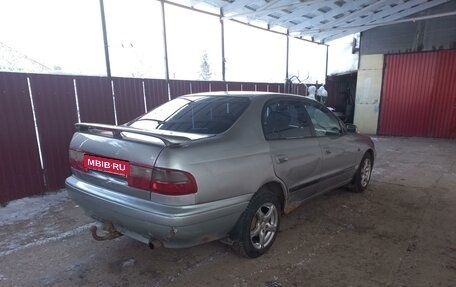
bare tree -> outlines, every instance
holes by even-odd
[[[199,74],[200,79],[205,80],[210,80],[212,75],[211,68],[208,59],[207,51],[203,51],[202,60],[200,67],[200,76]]]
[[[19,72],[23,71],[32,72],[48,72],[52,71],[52,69],[20,52],[9,46],[4,43],[0,42],[0,71],[4,71]]]

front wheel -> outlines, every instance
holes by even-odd
[[[272,245],[277,235],[280,224],[280,217],[281,211],[279,201],[276,195],[267,189],[262,189],[253,196],[247,208],[241,216],[233,232],[233,247],[236,252],[244,257],[253,258],[259,257],[267,251]]]
[[[373,161],[372,156],[368,153],[366,153],[363,157],[361,161],[360,165],[355,175],[353,183],[353,191],[356,192],[363,192],[367,187],[370,181],[372,170],[373,165]]]

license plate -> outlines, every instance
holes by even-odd
[[[85,154],[84,157],[84,168],[89,169],[101,171],[109,173],[122,175],[127,176],[130,172],[130,166],[128,161],[124,161],[120,160],[101,157]]]

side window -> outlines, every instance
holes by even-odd
[[[302,102],[290,100],[275,100],[271,102],[268,102],[263,110],[262,121],[263,129],[266,140],[292,139],[296,139],[310,137],[312,136],[311,125],[307,116],[305,107]]]
[[[317,136],[328,136],[341,135],[342,131],[338,121],[332,113],[328,110],[324,108],[317,105],[310,104],[306,104],[305,107],[311,119]]]

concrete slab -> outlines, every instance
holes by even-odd
[[[97,242],[91,239],[88,229],[94,220],[85,216],[80,208],[69,200],[65,192],[17,201],[0,210],[0,286],[276,286],[456,286],[456,141],[410,138],[387,138],[379,137],[374,139],[379,151],[371,184],[364,194],[355,194],[343,189],[331,192],[304,205],[282,219],[281,231],[273,247],[263,257],[248,261],[233,254],[228,246],[215,242],[187,249],[175,250],[164,249],[150,250],[146,245],[124,237],[106,242]]]

